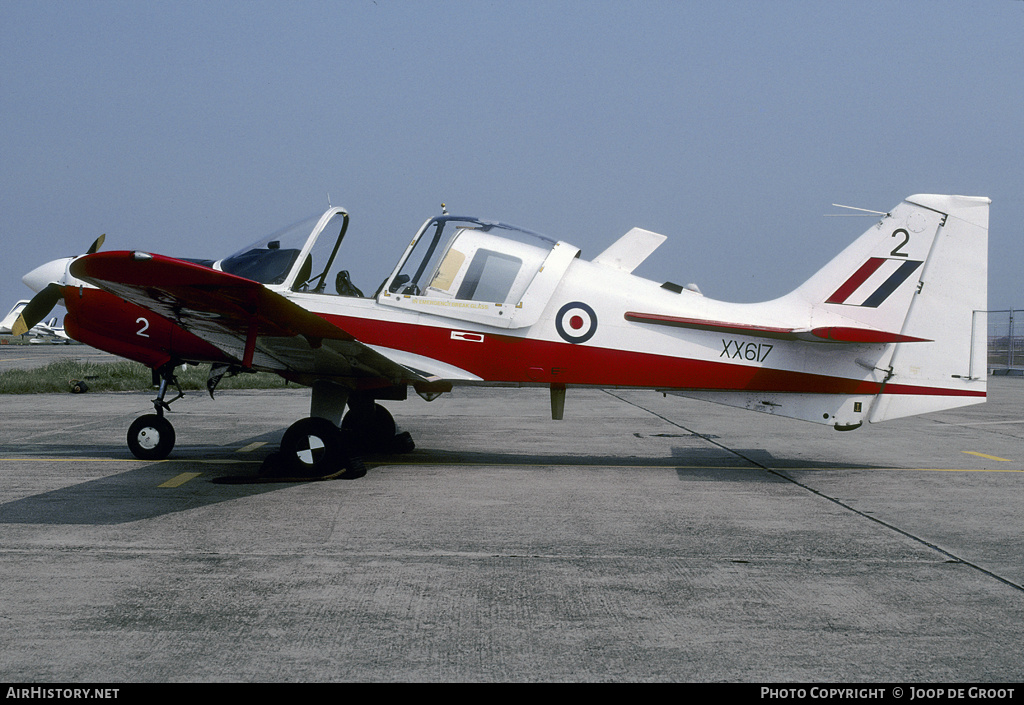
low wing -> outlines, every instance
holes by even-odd
[[[787,340],[801,340],[810,342],[857,343],[885,343],[930,342],[926,339],[864,327],[834,326],[827,326],[812,328],[791,328],[773,327],[680,317],[658,314],[634,312],[626,312],[625,317],[627,321],[751,336]]]
[[[189,262],[163,256],[123,251],[91,254],[75,261],[70,268],[73,275],[167,319],[210,343],[245,368],[277,372],[301,382],[324,377],[336,378],[348,385],[363,388],[404,383],[430,384],[439,381],[426,373],[411,370],[358,341],[349,333],[256,282]]]

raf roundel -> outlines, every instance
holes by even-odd
[[[596,332],[598,323],[596,314],[590,306],[581,302],[572,302],[565,305],[559,310],[555,320],[556,330],[563,339],[571,343],[583,343],[589,340]]]

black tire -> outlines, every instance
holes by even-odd
[[[135,457],[144,460],[160,460],[165,458],[169,455],[175,444],[175,433],[172,424],[161,416],[150,414],[138,418],[130,426],[127,435],[128,446]]]
[[[329,420],[317,417],[308,417],[298,421],[288,428],[283,437],[280,445],[281,459],[288,474],[297,477],[319,477],[335,473],[344,467],[347,459],[345,444],[340,430]]]
[[[389,411],[381,405],[374,403],[369,414],[365,411],[352,409],[344,416],[341,426],[342,429],[351,433],[355,443],[360,448],[371,450],[382,450],[387,448],[394,438],[397,428],[393,417]]]

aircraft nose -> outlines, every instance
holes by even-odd
[[[51,283],[56,283],[61,281],[64,276],[67,264],[72,258],[68,257],[50,261],[37,267],[22,277],[22,281],[35,292],[39,292]]]

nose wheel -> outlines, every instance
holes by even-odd
[[[161,460],[169,455],[175,444],[175,433],[172,425],[163,415],[171,403],[184,396],[173,373],[174,365],[168,364],[155,371],[154,377],[159,376],[159,388],[157,397],[153,402],[156,413],[141,416],[132,423],[127,434],[127,444],[133,455],[142,460]],[[177,389],[178,395],[169,401],[164,400],[169,385],[173,385]]]
[[[128,429],[127,440],[129,448],[134,456],[142,460],[160,460],[166,458],[173,448],[175,441],[175,433],[172,424],[160,415],[150,414],[137,418]]]

